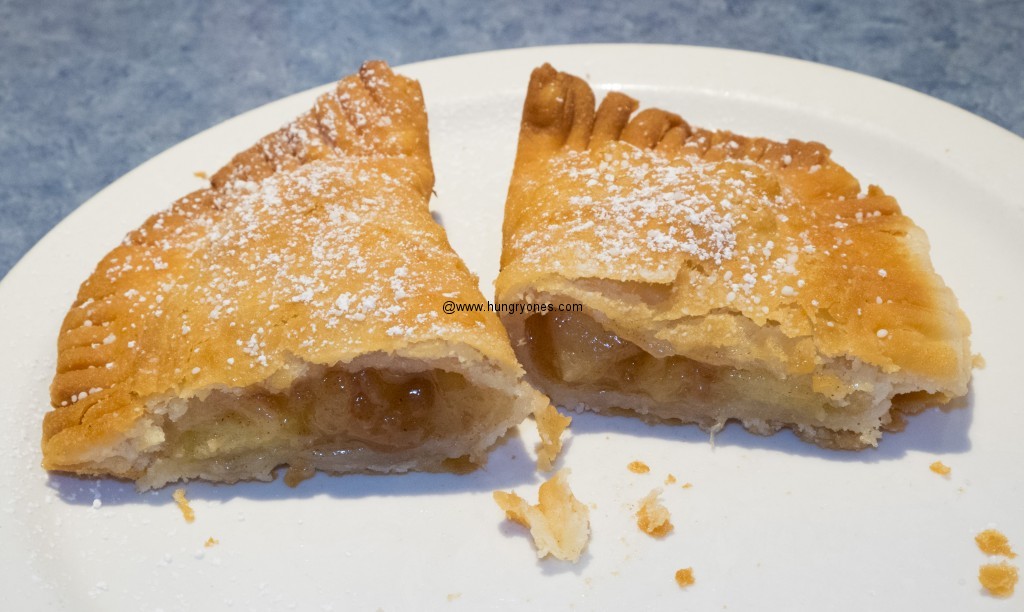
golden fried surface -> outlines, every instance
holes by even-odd
[[[305,365],[347,363],[362,355],[394,355],[480,364],[516,392],[518,366],[499,321],[490,313],[441,313],[440,300],[482,302],[476,280],[450,247],[444,232],[427,210],[434,179],[428,145],[427,119],[419,84],[392,72],[384,62],[370,62],[319,99],[311,110],[241,153],[212,178],[210,187],[190,194],[148,220],[106,256],[82,287],[62,326],[58,342],[58,370],[51,387],[52,411],[45,416],[43,439],[45,468],[138,477],[146,454],[160,449],[160,432],[139,433],[141,416],[167,398],[201,397],[213,389],[243,389],[258,385],[271,391],[287,389]],[[95,467],[98,460],[130,439],[136,448],[120,464]]]
[[[866,189],[817,142],[777,141],[695,128],[673,113],[651,108],[635,114],[637,102],[618,92],[609,93],[596,109],[593,91],[580,79],[546,65],[534,71],[525,102],[516,164],[507,199],[501,274],[496,282],[498,302],[541,301],[584,303],[587,313],[611,332],[657,356],[680,355],[700,363],[766,373],[778,378],[794,375],[814,376],[813,392],[834,400],[850,393],[850,383],[821,368],[826,361],[864,364],[911,390],[919,390],[940,401],[965,394],[970,375],[969,324],[951,292],[931,267],[925,233],[903,214],[896,200],[874,185]],[[512,317],[504,317],[514,339],[528,335]]]

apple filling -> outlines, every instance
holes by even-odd
[[[541,387],[558,403],[580,398],[587,407],[597,410],[611,410],[628,405],[656,418],[697,423],[706,428],[716,427],[731,418],[739,419],[750,429],[764,433],[776,430],[780,424],[857,431],[876,426],[880,419],[887,418],[888,404],[891,388],[876,381],[847,386],[841,394],[819,392],[823,380],[839,380],[831,371],[848,365],[826,364],[814,373],[781,377],[765,369],[740,368],[702,362],[680,355],[656,356],[607,329],[589,316],[576,313],[533,315],[524,322],[526,341],[518,349],[523,360],[530,363]]]
[[[234,471],[251,472],[257,463],[266,474],[283,463],[311,472],[315,468],[338,471],[374,470],[381,463],[395,464],[426,448],[435,447],[438,464],[453,456],[452,450],[469,431],[495,426],[486,419],[500,411],[482,411],[479,406],[497,402],[511,403],[512,398],[493,389],[471,384],[463,375],[439,369],[424,371],[397,371],[372,367],[351,370],[343,366],[311,366],[285,389],[276,391],[261,387],[238,390],[215,390],[168,409],[163,428],[165,440],[159,456],[148,471],[156,481],[163,472],[195,476],[215,473],[223,479]]]

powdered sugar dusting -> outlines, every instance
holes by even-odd
[[[548,196],[569,202],[568,215],[557,221],[557,231],[573,243],[573,248],[583,249],[579,260],[603,264],[629,262],[636,266],[657,269],[664,267],[664,254],[677,253],[718,264],[735,256],[736,242],[732,201],[749,197],[741,185],[723,184],[713,176],[715,168],[707,164],[674,164],[665,158],[640,149],[624,147],[601,155],[571,152],[555,160],[550,169],[559,188]],[[516,241],[526,261],[539,261],[547,255],[544,250],[534,248],[534,235],[524,234]],[[577,236],[588,239],[574,241]]]
[[[764,147],[752,154],[720,133],[706,133],[708,150],[694,146],[670,155],[616,141],[583,152],[561,151],[526,171],[518,170],[510,201],[526,207],[511,239],[514,264],[557,272],[571,278],[589,278],[665,284],[687,293],[679,314],[700,314],[719,307],[742,311],[757,320],[787,315],[780,308],[799,304],[815,312],[834,303],[835,282],[819,275],[837,266],[851,270],[874,291],[888,271],[867,263],[877,256],[856,245],[857,235],[885,222],[885,214],[898,211],[891,199],[880,197],[855,198],[857,186],[813,146],[791,143],[785,156],[775,148],[770,159],[762,159]],[[812,182],[801,182],[811,174],[804,166],[809,158],[818,166]],[[781,166],[802,174],[779,175]]]
[[[202,205],[182,216],[180,210],[169,212],[127,241],[149,241],[106,268],[105,276],[114,285],[132,285],[118,294],[128,305],[128,312],[144,326],[163,326],[166,311],[179,318],[166,341],[192,346],[189,361],[178,368],[181,374],[201,375],[206,362],[252,369],[270,366],[284,357],[274,348],[284,342],[314,352],[357,345],[371,333],[400,338],[427,331],[443,334],[461,329],[458,319],[442,316],[430,299],[435,293],[455,291],[460,279],[434,271],[439,259],[450,259],[448,266],[457,270],[455,255],[448,250],[430,260],[423,250],[444,248],[440,230],[426,231],[414,224],[416,215],[429,216],[421,194],[416,192],[417,174],[398,163],[391,172],[377,173],[374,162],[359,158],[316,161],[259,182],[235,181],[221,191],[201,195]],[[137,274],[162,274],[160,282],[139,284]],[[127,326],[101,339],[106,344],[119,335],[135,336]],[[407,314],[408,302],[419,299],[414,320]],[[174,265],[159,270],[152,263],[157,257]],[[220,350],[207,349],[211,336],[221,341]],[[395,202],[417,202],[414,207],[395,208]],[[357,324],[366,333],[348,333]],[[88,392],[71,397],[73,403],[87,396]]]
[[[260,368],[278,368],[294,355],[310,361],[359,354],[361,343],[379,344],[377,337],[393,338],[396,345],[419,334],[480,333],[472,317],[445,317],[434,297],[441,293],[459,294],[474,283],[449,247],[442,231],[430,219],[426,203],[432,179],[424,150],[413,146],[410,131],[425,129],[422,101],[414,90],[393,90],[395,77],[381,68],[364,69],[359,79],[347,79],[318,101],[314,109],[239,156],[230,167],[214,176],[212,188],[192,193],[127,237],[101,264],[92,283],[102,281],[103,293],[80,305],[81,317],[101,332],[82,336],[98,352],[106,345],[136,355],[134,368],[109,368],[112,385],[70,392],[65,403],[75,403],[118,386],[128,371],[139,380],[171,370],[155,354],[184,356],[175,362],[168,386],[193,384],[227,368],[235,375],[254,381]],[[122,313],[116,320],[106,320],[110,313]],[[101,366],[111,354],[103,353]]]

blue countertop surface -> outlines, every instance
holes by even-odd
[[[749,0],[605,0],[583,3],[559,1],[484,2],[480,0],[307,2],[128,2],[97,0],[92,2],[0,0],[0,275],[5,275],[33,244],[66,215],[112,181],[175,143],[244,111],[292,93],[333,80],[356,69],[367,58],[382,58],[394,65],[485,50],[555,44],[617,42],[686,44],[752,50],[814,61],[882,78],[947,101],[1024,136],[1024,0],[795,0],[756,2]]]

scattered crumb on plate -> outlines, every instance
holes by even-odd
[[[645,463],[641,461],[633,461],[626,466],[632,472],[638,474],[644,474],[650,472],[650,467]]]
[[[681,488],[686,489],[688,489],[692,487],[693,486],[692,483],[688,482],[681,485]]]
[[[186,522],[191,524],[195,519],[195,514],[186,497],[186,492],[184,488],[178,488],[173,493],[173,499],[177,504]]]
[[[206,172],[202,171],[196,171],[192,174],[196,177],[203,180],[208,180],[209,178],[208,174]]]
[[[539,488],[537,505],[530,506],[523,498],[512,492],[494,491],[493,496],[497,504],[505,511],[507,518],[529,528],[540,558],[550,555],[562,560],[577,562],[588,542],[590,533],[588,508],[572,495],[566,478],[570,471],[563,469],[557,472]]]
[[[949,475],[952,469],[940,461],[936,461],[929,465],[930,470],[938,474],[945,476]]]
[[[560,414],[553,405],[549,404],[545,407],[537,410],[534,414],[541,441],[537,447],[537,466],[539,470],[546,472],[551,471],[554,463],[562,447],[561,435],[570,424],[572,420],[569,416]]]
[[[695,583],[692,567],[685,568],[675,571],[675,580],[680,588],[687,588]]]
[[[1014,559],[1017,555],[1011,548],[1007,537],[999,531],[994,529],[987,529],[976,535],[975,540],[980,550],[988,555],[999,555]]]
[[[204,544],[204,547],[209,548],[210,548],[219,544],[219,540],[218,540],[211,536],[208,539]]]
[[[676,477],[673,474],[669,473],[664,482],[665,485],[669,485],[673,484],[677,481]]]
[[[1008,597],[1013,594],[1018,578],[1018,571],[1016,567],[1004,561],[998,564],[988,564],[982,565],[979,571],[978,579],[982,586],[991,594],[998,597]]]
[[[986,361],[982,355],[979,353],[972,356],[972,366],[977,369],[983,369],[987,366]]]
[[[654,489],[642,500],[636,514],[638,527],[644,532],[653,537],[664,537],[674,529],[670,519],[670,513],[660,502],[658,498],[662,491],[661,489]]]
[[[457,593],[451,593],[447,595],[447,601],[451,602],[456,600],[460,598],[462,594],[459,592],[455,592]]]

